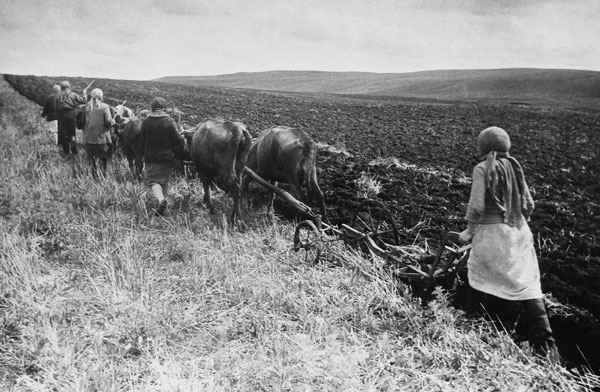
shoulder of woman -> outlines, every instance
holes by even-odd
[[[485,172],[485,170],[486,162],[484,161],[479,163],[474,167],[473,172],[473,174],[477,173],[478,174],[484,174]]]

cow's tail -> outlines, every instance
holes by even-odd
[[[234,132],[233,145],[237,146],[237,150],[235,156],[235,173],[238,178],[238,181],[242,181],[241,180],[243,169],[246,164],[248,157],[252,141],[252,135],[244,128],[240,128],[241,132]]]
[[[308,150],[308,153],[303,163],[304,183],[307,188],[308,193],[308,197],[310,200],[311,195],[315,194],[316,177],[317,149],[315,144],[311,141],[306,141],[304,146],[305,150]]]
[[[304,163],[303,171],[305,176],[305,182],[307,190],[307,201],[310,202],[310,201],[318,203],[322,219],[329,223],[326,211],[324,200],[324,196],[318,184],[316,169],[317,165],[317,156],[318,150],[316,145],[312,140],[307,142],[304,147],[308,149],[307,157]]]

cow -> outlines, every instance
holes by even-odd
[[[124,105],[125,101],[121,104],[119,104],[112,108],[114,111],[113,117],[116,123],[122,127],[135,117],[133,110],[125,106]]]
[[[140,117],[133,117],[125,124],[123,129],[116,132],[118,136],[120,146],[128,162],[129,167],[132,174],[138,181],[142,181],[143,159],[143,149],[141,129],[144,118]]]
[[[292,196],[307,204],[311,201],[318,203],[322,217],[327,221],[323,194],[318,184],[316,169],[317,146],[311,138],[303,131],[299,129],[285,126],[274,126],[261,132],[251,146],[246,164],[250,169],[266,180],[272,182],[283,182],[289,185]],[[243,183],[244,194],[247,195],[248,187],[252,180],[251,176],[245,176]],[[268,212],[272,209],[274,194],[268,206]],[[302,190],[303,184],[307,189],[306,198]]]
[[[204,188],[204,195],[203,202],[212,210],[210,191],[211,184],[215,182],[233,197],[234,204],[230,220],[235,225],[236,217],[241,215],[240,207],[241,189],[241,175],[247,159],[252,139],[250,134],[243,123],[211,119],[200,124],[191,132],[185,132],[184,136],[187,142],[187,147],[191,160],[195,166]]]

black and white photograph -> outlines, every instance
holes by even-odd
[[[0,0],[0,392],[380,391],[600,391],[600,2],[593,0],[124,0]]]

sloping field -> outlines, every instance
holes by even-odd
[[[459,101],[498,102],[522,104],[541,104],[565,107],[583,107],[600,109],[600,72],[594,71],[539,69],[499,69],[495,70],[459,70],[429,71],[409,73],[383,73],[299,71],[276,71],[208,76],[176,76],[157,79],[159,81],[199,86],[214,86],[268,90],[372,96],[394,98],[414,98],[430,100]]]
[[[278,124],[301,127],[325,147],[319,152],[319,179],[326,196],[329,214],[335,224],[348,223],[361,200],[361,179],[368,178],[380,184],[380,192],[374,197],[387,204],[399,228],[402,244],[414,245],[426,252],[436,249],[440,234],[447,230],[461,230],[464,225],[463,208],[468,199],[470,170],[476,162],[474,140],[479,131],[490,125],[502,126],[512,135],[515,156],[523,163],[537,203],[531,226],[536,237],[544,291],[565,304],[577,305],[577,308],[550,304],[551,322],[563,354],[574,363],[583,364],[582,352],[593,368],[599,369],[600,331],[597,321],[600,310],[599,186],[597,180],[600,169],[597,154],[600,147],[597,112],[499,105],[405,103],[313,94],[275,93],[178,85],[160,82],[137,82],[97,79],[94,85],[103,89],[109,102],[120,102],[125,99],[132,108],[145,108],[154,96],[163,96],[185,112],[184,120],[197,123],[208,116],[242,120],[255,136],[262,129]],[[125,214],[115,237],[126,236],[127,227],[154,227],[148,220],[146,203],[138,194],[144,190],[129,184],[126,173],[119,172],[107,196],[82,177],[78,192],[61,194],[67,201],[66,208],[82,209],[87,219],[100,219],[91,226],[106,224],[96,215],[106,209],[114,214]],[[175,259],[194,264],[212,244],[196,243],[201,237],[220,238],[220,233],[206,233],[219,225],[201,207],[199,191],[183,181],[175,186],[177,212],[166,227],[174,231],[169,243]],[[39,102],[53,82],[64,79],[5,75],[5,79],[32,101]],[[24,230],[36,231],[50,251],[63,249],[46,237],[49,215],[40,221],[31,213]],[[25,161],[22,175],[47,162],[41,157],[54,156],[47,149],[19,159]],[[25,191],[3,201],[5,216],[13,220],[22,206],[13,200],[28,200]],[[291,229],[274,229],[290,236],[279,240],[274,252],[284,252],[284,242],[291,246]],[[89,83],[91,79],[69,78],[76,91]],[[256,236],[243,245],[231,245],[227,236],[227,246],[256,248]],[[143,237],[159,252],[161,238]],[[84,245],[75,240],[67,245],[82,251]],[[387,289],[383,297],[396,298],[395,289]],[[34,121],[28,118],[23,127],[37,129]],[[302,260],[294,260],[285,265],[295,269]],[[78,194],[87,188],[96,190],[82,197]],[[186,238],[185,245],[176,245],[176,238]],[[61,165],[57,157],[52,157],[52,165]],[[91,196],[92,209],[84,208]],[[272,262],[276,264],[282,259],[274,256]],[[260,260],[249,269],[259,268]],[[14,151],[28,151],[24,146]],[[202,297],[202,290],[192,292]],[[10,94],[4,101],[13,102]],[[19,140],[15,133],[10,141]],[[3,152],[9,158],[11,149]],[[21,143],[32,145],[26,138]]]

